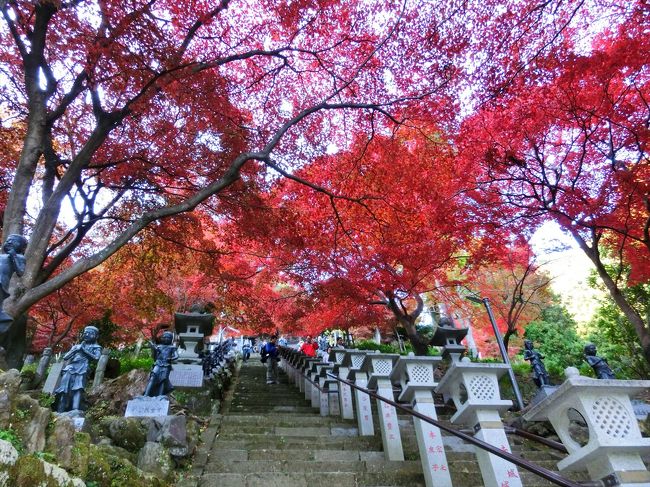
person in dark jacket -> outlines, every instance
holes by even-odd
[[[266,381],[267,384],[278,384],[278,363],[280,359],[279,355],[279,351],[276,345],[277,343],[277,336],[273,335],[269,341],[265,346],[266,364],[267,368]]]

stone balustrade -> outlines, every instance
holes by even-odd
[[[394,398],[393,386],[399,387],[398,401],[410,403],[414,411],[435,420],[437,416],[434,401],[434,392],[451,398],[457,411],[450,419],[452,423],[473,428],[476,438],[509,453],[511,449],[499,414],[512,406],[512,401],[501,399],[498,380],[508,372],[509,364],[473,363],[467,358],[453,361],[440,382],[436,383],[434,372],[441,357],[402,356],[355,350],[334,349],[330,356],[333,363],[326,363],[285,348],[282,352],[290,374],[294,375],[297,388],[304,383],[305,397],[323,415],[339,415],[346,419],[356,419],[360,436],[375,435],[369,394],[355,388],[353,395],[350,386],[334,379],[330,375],[353,382],[355,386],[375,391],[376,395],[389,400]],[[630,399],[630,395],[650,387],[650,381],[597,380],[578,376],[576,370],[557,391],[530,409],[523,417],[528,421],[550,420],[570,454],[557,465],[561,471],[586,469],[593,480],[624,487],[650,487],[650,475],[639,454],[650,449],[650,439],[641,437]],[[442,435],[439,428],[414,416],[414,426],[423,470],[427,487],[451,487],[452,483]],[[513,463],[477,447],[475,451],[485,486],[522,487],[519,469]],[[384,451],[388,460],[404,460],[395,406],[377,400],[377,407]],[[571,436],[570,421],[577,416],[584,420],[589,431],[589,440],[582,445]]]

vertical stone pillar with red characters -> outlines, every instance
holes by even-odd
[[[434,403],[433,392],[436,386],[434,372],[441,357],[428,357],[410,355],[399,359],[390,375],[392,382],[400,382],[401,388],[400,401],[412,403],[414,411],[433,419],[438,419]],[[420,457],[427,487],[452,487],[452,483],[441,433],[439,428],[418,418],[413,417],[414,424]]]
[[[451,418],[452,423],[470,427],[475,431],[474,437],[510,453],[511,451],[499,413],[512,406],[512,401],[501,399],[498,381],[499,377],[507,373],[510,365],[491,363],[472,363],[467,357],[453,363],[436,388],[436,392],[450,396],[455,404],[457,411]],[[477,447],[476,455],[485,485],[504,487],[521,487],[522,485],[517,467],[506,460]]]
[[[374,428],[370,397],[364,392],[355,389],[354,393],[358,428],[360,436],[374,436]],[[342,365],[350,369],[349,378],[355,385],[367,389],[368,381],[367,373],[361,369],[363,363],[367,352],[359,350],[346,350],[346,354]]]
[[[398,354],[383,354],[377,352],[367,354],[361,368],[369,375],[368,384],[368,388],[374,391],[377,395],[393,401],[394,397],[390,376],[394,365],[400,357]],[[402,444],[397,415],[395,407],[377,398],[377,408],[384,452],[387,460],[394,461],[403,461],[404,457]]]
[[[338,383],[339,403],[340,416],[344,419],[354,419],[354,414],[352,396],[352,390],[350,386],[344,383],[340,382]],[[347,350],[342,349],[334,349],[329,356],[334,358],[334,366],[333,373],[337,375],[339,378],[347,380],[350,369],[342,364]]]

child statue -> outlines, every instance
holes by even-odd
[[[166,395],[173,391],[173,387],[169,379],[172,366],[172,361],[178,359],[177,347],[172,345],[173,339],[173,332],[166,331],[161,336],[159,345],[150,342],[154,363],[144,394],[146,396],[153,397]]]
[[[15,272],[20,277],[24,274],[26,264],[24,255],[27,245],[27,240],[21,235],[13,234],[8,236],[2,247],[3,254],[0,254],[0,333],[4,332],[11,326],[13,319],[1,309],[4,301],[9,295],[9,286],[11,278]]]
[[[606,359],[596,356],[596,346],[593,344],[587,344],[584,348],[585,360],[589,363],[598,379],[617,379],[609,366]]]
[[[524,345],[525,349],[523,355],[524,360],[530,361],[533,374],[533,379],[538,388],[540,388],[546,385],[550,385],[549,375],[543,363],[544,356],[535,350],[534,349],[532,340],[524,340]]]
[[[84,330],[82,337],[82,343],[74,345],[63,357],[67,364],[62,371],[62,377],[58,387],[54,392],[57,397],[57,412],[61,413],[74,410],[80,410],[82,407],[82,400],[84,391],[88,378],[91,360],[96,361],[100,359],[102,347],[97,344],[97,339],[100,331],[94,326],[87,326]]]

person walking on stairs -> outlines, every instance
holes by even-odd
[[[263,357],[266,356],[266,364],[267,368],[266,381],[267,384],[278,384],[278,363],[280,359],[279,355],[279,351],[276,345],[277,341],[277,335],[273,335],[264,347],[262,354]]]

